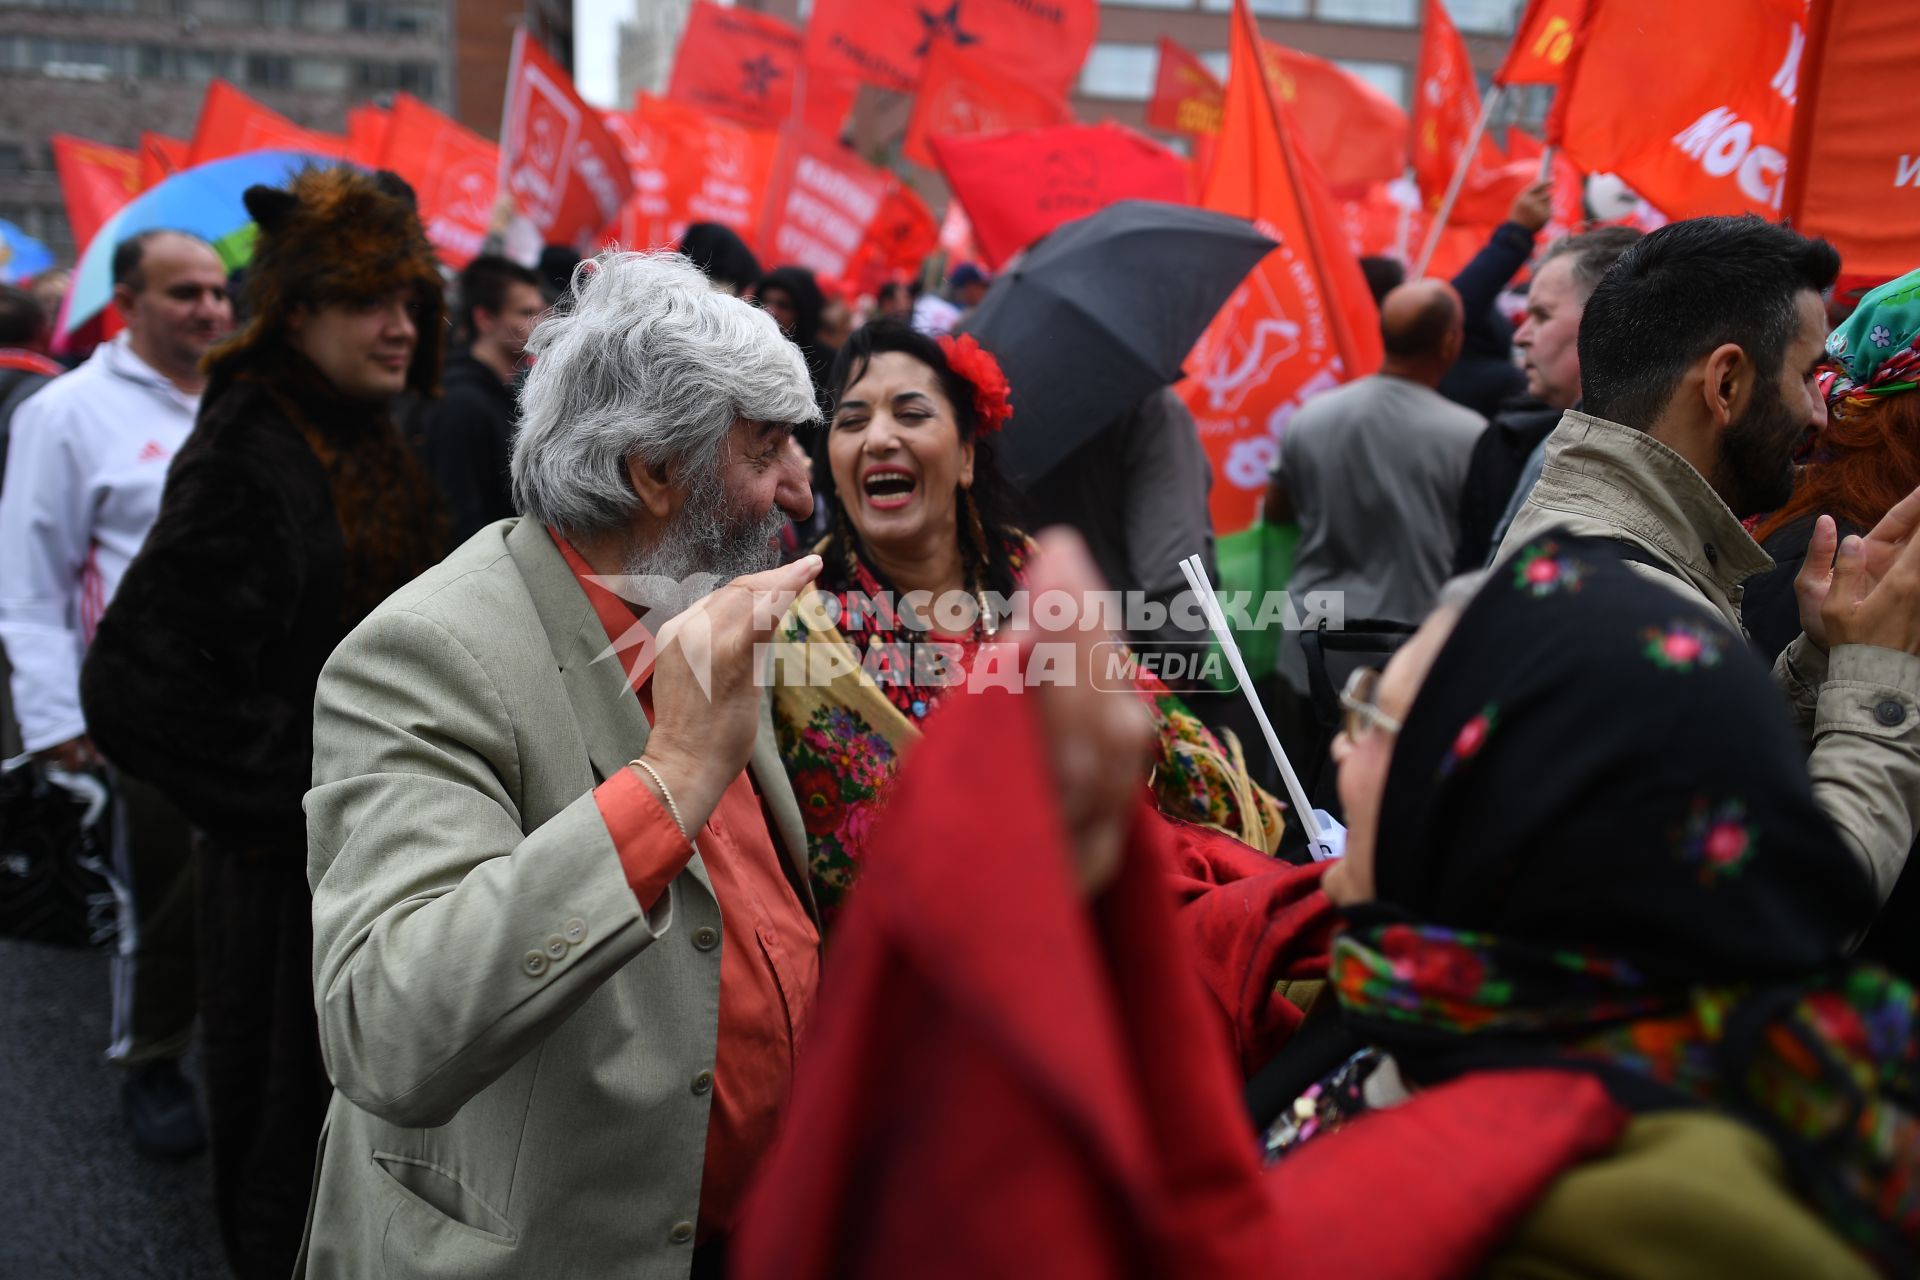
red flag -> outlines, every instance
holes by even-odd
[[[463,268],[478,252],[491,224],[499,171],[499,148],[495,143],[467,129],[420,100],[402,93],[396,94],[386,125],[382,151],[374,162],[406,179],[415,191],[422,222],[441,260],[455,269]]]
[[[1163,35],[1158,42],[1159,59],[1153,95],[1148,105],[1145,120],[1150,127],[1193,135],[1213,135],[1219,131],[1224,88],[1203,62],[1190,51]]]
[[[910,188],[889,173],[888,189],[877,215],[847,274],[856,294],[875,292],[891,275],[916,275],[925,259],[938,245],[940,229],[923,200]]]
[[[50,137],[54,161],[73,239],[78,253],[82,254],[101,225],[114,213],[142,190],[139,158],[134,151],[56,133]]]
[[[1073,114],[1063,97],[1006,77],[996,65],[954,45],[938,45],[925,59],[925,71],[907,128],[903,152],[907,159],[931,169],[937,162],[927,145],[929,136],[964,136],[1073,123]]]
[[[1180,385],[1216,471],[1211,503],[1215,528],[1222,533],[1246,527],[1255,511],[1287,421],[1306,396],[1377,368],[1381,358],[1377,315],[1356,259],[1346,251],[1337,214],[1311,159],[1302,155],[1262,66],[1258,36],[1244,0],[1236,0],[1231,37],[1231,67],[1216,154],[1207,183],[1204,207],[1253,220],[1279,243],[1225,303],[1188,360],[1191,377]]]
[[[860,81],[850,77],[831,74],[818,67],[808,68],[803,63],[799,90],[803,96],[801,111],[802,121],[806,128],[823,137],[839,139],[858,94]]]
[[[804,58],[809,67],[856,78],[895,92],[911,93],[920,81],[924,58],[938,45],[951,44],[970,50],[1004,77],[1064,96],[1077,76],[1100,22],[1095,0],[817,0],[808,24]]]
[[[1263,61],[1285,116],[1330,187],[1337,189],[1399,178],[1407,167],[1408,118],[1401,108],[1369,84],[1327,60],[1274,43],[1262,41]]]
[[[796,127],[783,135],[773,173],[760,243],[773,261],[804,266],[819,275],[837,277],[846,275],[882,210],[894,181],[891,175],[864,162],[841,146]]]
[[[1804,0],[1590,0],[1549,119],[1548,142],[1560,145],[1586,173],[1615,173],[1670,218],[1751,212],[1774,218],[1781,206],[1792,118],[1804,45]]]
[[[713,117],[690,107],[642,93],[632,114],[607,113],[606,123],[622,144],[634,191],[602,238],[630,248],[667,247],[678,243],[687,226],[698,221],[717,222],[733,229],[752,246],[757,242],[763,202],[779,136]]]
[[[139,155],[141,190],[150,188],[187,165],[189,146],[187,141],[148,131],[141,134],[137,150]]]
[[[800,67],[801,37],[797,29],[776,17],[737,7],[723,7],[708,0],[693,0],[675,62],[666,98],[703,111],[759,128],[779,128],[787,122]]]
[[[1417,72],[1413,121],[1413,166],[1417,183],[1429,209],[1438,208],[1474,132],[1482,105],[1467,50],[1440,0],[1425,0],[1424,30]]]
[[[1796,230],[1830,240],[1840,252],[1848,282],[1874,284],[1897,277],[1920,263],[1920,147],[1914,144],[1907,105],[1915,66],[1920,66],[1920,31],[1898,7],[1869,5],[1856,0],[1833,0],[1813,7],[1787,174],[1784,213]]]
[[[501,132],[501,184],[546,242],[566,242],[584,250],[591,247],[598,233],[618,215],[632,188],[621,145],[610,136],[599,115],[580,98],[570,77],[523,27],[515,30]]]
[[[348,144],[345,138],[304,128],[268,108],[225,81],[216,79],[208,85],[188,154],[189,167],[233,155],[260,150],[288,150],[336,159],[347,158]]]
[[[378,167],[385,150],[385,141],[390,121],[389,110],[369,104],[350,108],[347,113],[348,158],[355,163],[368,168]]]
[[[1187,203],[1187,172],[1180,157],[1147,138],[1110,120],[1098,125],[1075,125],[974,137],[933,137],[932,147],[955,198],[964,205],[986,265],[996,272],[1013,254],[1061,224],[1085,216],[1121,199],[1137,198]]]
[[[1559,84],[1586,6],[1586,0],[1530,0],[1526,13],[1511,42],[1507,56],[1493,79],[1501,85]]]

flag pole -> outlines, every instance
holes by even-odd
[[[1395,244],[1395,254],[1403,265],[1409,261],[1412,246],[1410,242],[1412,226],[1413,204],[1400,203]],[[1413,168],[1409,166],[1403,174],[1404,190],[1414,192],[1417,202],[1417,184]]]
[[[1495,83],[1483,100],[1481,110],[1457,164],[1440,208],[1431,225],[1418,263],[1412,274],[1413,279],[1423,278],[1475,158],[1478,146],[1487,129],[1492,113],[1502,96],[1505,87]]]
[[[1539,170],[1536,176],[1536,184],[1548,181],[1552,176],[1552,169],[1555,156],[1556,148],[1550,145],[1544,148],[1541,158]]]

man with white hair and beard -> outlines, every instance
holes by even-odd
[[[779,527],[813,508],[793,429],[818,418],[805,361],[767,313],[717,291],[679,255],[607,253],[577,274],[574,303],[535,330],[511,472],[520,519],[496,522],[375,610],[332,654],[315,697],[313,788],[306,797],[320,1039],[334,1087],[299,1272],[303,1276],[716,1276],[747,1177],[771,1136],[818,979],[818,928],[805,873],[806,833],[764,715],[753,650],[820,566],[816,556],[776,569]]]

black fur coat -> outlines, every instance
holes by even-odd
[[[445,523],[436,497],[383,407],[343,398],[307,359],[275,342],[255,352],[240,368],[221,368],[207,390],[194,431],[172,464],[156,524],[116,590],[82,667],[82,705],[93,741],[114,765],[159,787],[201,828],[225,846],[305,856],[302,798],[310,783],[312,706],[319,670],[337,643],[381,600],[435,562],[444,551]]]

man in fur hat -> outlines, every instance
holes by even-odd
[[[217,1207],[229,1261],[240,1278],[289,1275],[300,1241],[314,1152],[330,1090],[319,1052],[310,980],[311,922],[301,801],[311,776],[313,696],[321,665],[340,639],[382,599],[433,563],[443,551],[444,522],[432,489],[390,418],[389,404],[402,393],[437,394],[444,323],[443,285],[409,190],[398,178],[338,168],[303,171],[284,189],[253,187],[244,198],[260,232],[247,278],[249,323],[207,357],[208,382],[196,423],[170,471],[157,522],[102,620],[82,673],[82,702],[95,745],[118,767],[161,788],[199,828],[201,1023]]]

